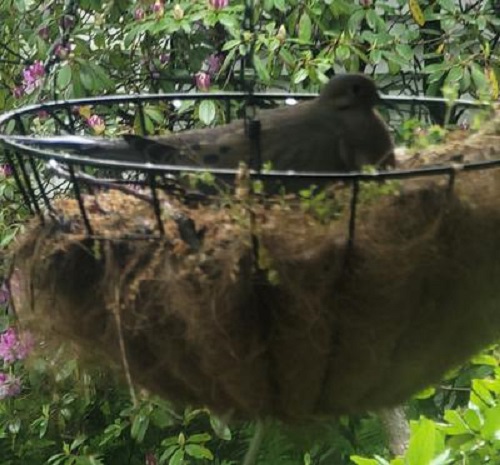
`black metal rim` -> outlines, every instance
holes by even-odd
[[[69,165],[77,164],[101,168],[113,168],[137,170],[150,174],[190,172],[197,173],[209,171],[217,176],[231,178],[237,174],[237,169],[213,168],[208,169],[198,166],[125,162],[93,157],[92,158],[75,154],[60,152],[28,146],[16,140],[16,136],[4,134],[1,130],[11,121],[22,124],[22,117],[33,115],[40,111],[51,111],[65,109],[70,112],[72,107],[91,105],[111,106],[117,104],[136,104],[141,112],[143,103],[179,100],[214,100],[227,101],[248,99],[248,92],[216,92],[218,93],[200,94],[175,93],[140,95],[113,95],[89,98],[74,99],[36,104],[17,109],[0,116],[0,143],[6,148],[25,155],[47,161],[52,160]],[[457,170],[470,171],[500,167],[500,159],[457,164],[422,167],[406,170],[381,171],[368,173],[360,172],[341,173],[337,172],[313,172],[272,170],[264,172],[249,170],[253,178],[262,180],[301,179],[313,182],[326,180],[347,181],[391,180],[443,175],[453,175]],[[381,97],[387,103],[412,105],[433,103],[444,104],[450,103],[441,98],[405,96],[385,96]],[[265,92],[252,94],[252,101],[267,100],[283,100],[287,99],[304,100],[314,97],[318,94],[304,93]],[[454,107],[473,108],[488,107],[487,103],[469,100],[457,100],[453,102]]]

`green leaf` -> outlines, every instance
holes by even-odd
[[[472,432],[478,432],[481,428],[483,421],[481,414],[475,409],[471,409],[469,408],[468,410],[467,408],[463,414],[463,417]]]
[[[365,18],[365,10],[363,9],[358,9],[350,16],[348,22],[348,27],[347,25],[350,35],[354,35],[359,31],[361,23]]]
[[[274,4],[275,8],[282,12],[286,11],[286,1],[284,0],[274,0]]]
[[[213,455],[211,451],[203,446],[202,446],[198,444],[187,444],[185,448],[186,454],[187,454],[192,457],[199,459],[204,459],[213,460]]]
[[[463,68],[458,66],[452,68],[451,69],[448,74],[445,81],[446,84],[453,84],[458,82],[462,79],[463,75]]]
[[[219,438],[227,441],[231,440],[232,436],[231,431],[227,424],[223,422],[218,418],[211,414],[210,419],[210,423],[213,430],[217,436]]]
[[[87,436],[81,435],[79,436],[73,440],[70,446],[70,449],[72,452],[79,448],[85,441]]]
[[[230,40],[224,44],[223,48],[222,46],[222,51],[227,51],[239,46],[241,44],[241,40],[239,39],[235,40]]]
[[[199,434],[195,434],[188,437],[187,442],[190,443],[204,443],[210,440],[211,439],[211,435],[207,433],[203,433]]]
[[[255,69],[259,78],[260,79],[265,83],[269,83],[270,81],[270,76],[268,71],[262,60],[256,55],[255,54],[253,60]]]
[[[57,86],[60,90],[64,90],[70,84],[72,76],[72,72],[71,67],[69,63],[65,63],[59,70],[57,74]]]
[[[172,456],[169,461],[169,465],[182,465],[184,458],[185,453],[184,450],[180,449],[178,449]]]
[[[342,62],[346,61],[349,59],[351,52],[349,47],[345,45],[339,45],[335,50],[335,57]]]
[[[374,459],[369,459],[359,456],[350,456],[350,459],[354,464],[359,465],[379,465],[378,461]]]
[[[456,410],[446,410],[444,415],[444,419],[449,423],[445,426],[444,431],[447,435],[458,435],[470,433],[470,429],[465,421]]]
[[[416,399],[422,400],[427,399],[431,397],[435,394],[436,390],[436,389],[432,387],[428,387],[417,393],[414,397]]]
[[[450,453],[451,455],[450,449],[446,449],[446,450],[431,461],[429,465],[444,465],[452,463],[454,463],[450,461]]]
[[[286,65],[290,66],[291,67],[295,65],[296,60],[290,52],[286,49],[282,47],[279,51],[279,55]]]
[[[80,74],[79,72],[80,81],[83,86],[86,90],[92,91],[95,87],[96,86],[91,72],[88,68],[80,66]]]
[[[131,429],[131,437],[137,441],[138,443],[142,442],[149,426],[149,417],[143,414],[139,414],[134,417],[132,422]]]
[[[161,465],[171,458],[176,451],[179,450],[179,447],[176,439],[176,444],[166,448],[165,450],[159,458],[159,461],[160,465]]]
[[[309,42],[311,41],[312,29],[312,25],[311,20],[309,16],[305,11],[300,18],[299,23],[299,39],[304,42]]]
[[[428,465],[434,456],[435,455],[436,433],[436,424],[432,421],[424,418],[412,424],[412,432],[410,442],[406,456],[407,463],[413,465]]]
[[[379,49],[373,49],[370,53],[370,61],[375,65],[379,63],[382,59],[382,51]]]
[[[379,23],[380,19],[377,13],[376,13],[374,9],[368,9],[366,12],[366,20],[369,26],[372,30],[376,30]]]
[[[426,74],[431,74],[435,73],[439,71],[446,71],[450,68],[450,64],[445,62],[441,62],[443,63],[436,63],[425,66],[423,70]]]
[[[482,353],[477,355],[472,358],[470,362],[473,364],[478,365],[484,365],[496,367],[499,365],[499,362],[496,357],[495,357],[491,355]]]
[[[214,102],[210,100],[203,100],[199,106],[198,113],[200,121],[207,125],[211,124],[214,120],[216,115],[216,108]]]
[[[494,401],[490,391],[488,388],[488,383],[485,383],[484,380],[478,379],[474,379],[472,382],[472,391],[470,395],[470,402],[478,407],[482,409],[490,408]]]
[[[484,438],[490,440],[500,440],[500,404],[492,408],[488,409],[484,412],[484,424],[481,430],[481,432]]]
[[[408,62],[408,64],[413,60],[414,56],[414,52],[413,48],[406,44],[397,44],[396,46],[396,50],[398,54]]]
[[[303,81],[308,77],[308,73],[307,69],[301,68],[303,69],[298,70],[293,77],[293,83],[296,84],[297,84]]]

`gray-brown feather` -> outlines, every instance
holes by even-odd
[[[312,171],[353,171],[366,164],[376,165],[389,159],[393,149],[392,141],[386,126],[372,107],[378,96],[371,80],[361,75],[345,75],[330,82],[320,96],[312,101],[293,106],[263,111],[258,114],[261,127],[259,137],[262,162],[270,161],[274,169]],[[135,138],[127,141],[137,150],[141,150],[149,161],[155,163],[194,164],[203,166],[236,168],[241,160],[248,163],[256,147],[245,133],[244,121],[239,120],[219,127],[187,131],[162,137]],[[350,96],[352,86],[362,85],[365,95]]]

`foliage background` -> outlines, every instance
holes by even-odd
[[[316,90],[335,73],[349,70],[371,73],[385,93],[441,95],[443,89],[453,89],[455,95],[498,100],[500,72],[500,2],[496,0],[356,0],[260,0],[254,6],[255,36],[241,29],[245,4],[242,0],[130,1],[1,0],[0,5],[0,112],[39,101],[118,93],[232,90],[241,88],[242,57],[254,43],[255,57],[252,67],[247,61],[244,78],[258,89]],[[22,380],[21,392],[0,400],[0,464],[122,464],[241,463],[255,426],[247,423],[230,429],[203,409],[174,413],[168,403],[142,393],[134,406],[127,391],[110,373],[79,365],[65,346],[55,354],[35,355],[28,361],[3,362],[3,371]],[[387,464],[434,465],[448,463],[498,463],[500,444],[500,368],[497,348],[493,346],[407,405],[408,416],[413,420],[411,444],[405,457],[391,459],[377,415],[342,419],[303,430],[270,425],[259,457],[262,464]],[[182,120],[187,126],[214,124],[223,118],[223,108],[213,101],[200,103],[188,102],[179,107],[161,105],[146,109],[146,127],[152,129],[154,121],[163,121],[167,130]],[[21,228],[27,214],[15,192],[11,175],[0,154],[0,247],[3,252]],[[122,130],[90,108],[79,111],[90,132],[109,135]],[[42,111],[33,127],[40,133],[50,131],[50,120]],[[6,311],[0,330],[9,328],[7,291],[4,287],[0,304]],[[444,109],[438,106],[428,108],[435,122],[444,122]],[[5,260],[0,263],[0,278],[8,273]]]

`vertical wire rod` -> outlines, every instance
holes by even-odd
[[[158,198],[156,176],[156,172],[151,172],[148,176],[149,184],[151,191],[153,202],[153,207],[159,231],[161,237],[165,236],[165,231],[162,219],[160,203]]]
[[[68,164],[68,169],[70,176],[72,182],[73,188],[84,224],[87,231],[88,235],[93,236],[93,229],[90,223],[85,207],[78,182],[77,177],[76,179],[74,168],[72,164]]]
[[[12,167],[12,169],[14,180],[24,201],[24,203],[28,209],[30,214],[34,214],[34,211],[30,197],[27,192],[20,178],[17,166],[18,164],[14,162],[14,159],[10,151],[6,149],[4,153],[8,164]]]
[[[356,221],[357,206],[359,195],[360,183],[358,179],[354,179],[352,183],[352,192],[350,206],[349,231],[348,229],[348,246],[347,244],[348,255],[352,251],[354,244]]]
[[[28,193],[32,200],[32,204],[34,208],[42,223],[43,224],[45,220],[38,203],[36,193],[32,186],[29,174],[27,171],[23,158],[20,154],[16,152],[17,165],[19,166]],[[26,130],[23,122],[20,115],[16,115],[15,122],[20,134],[26,135]]]

